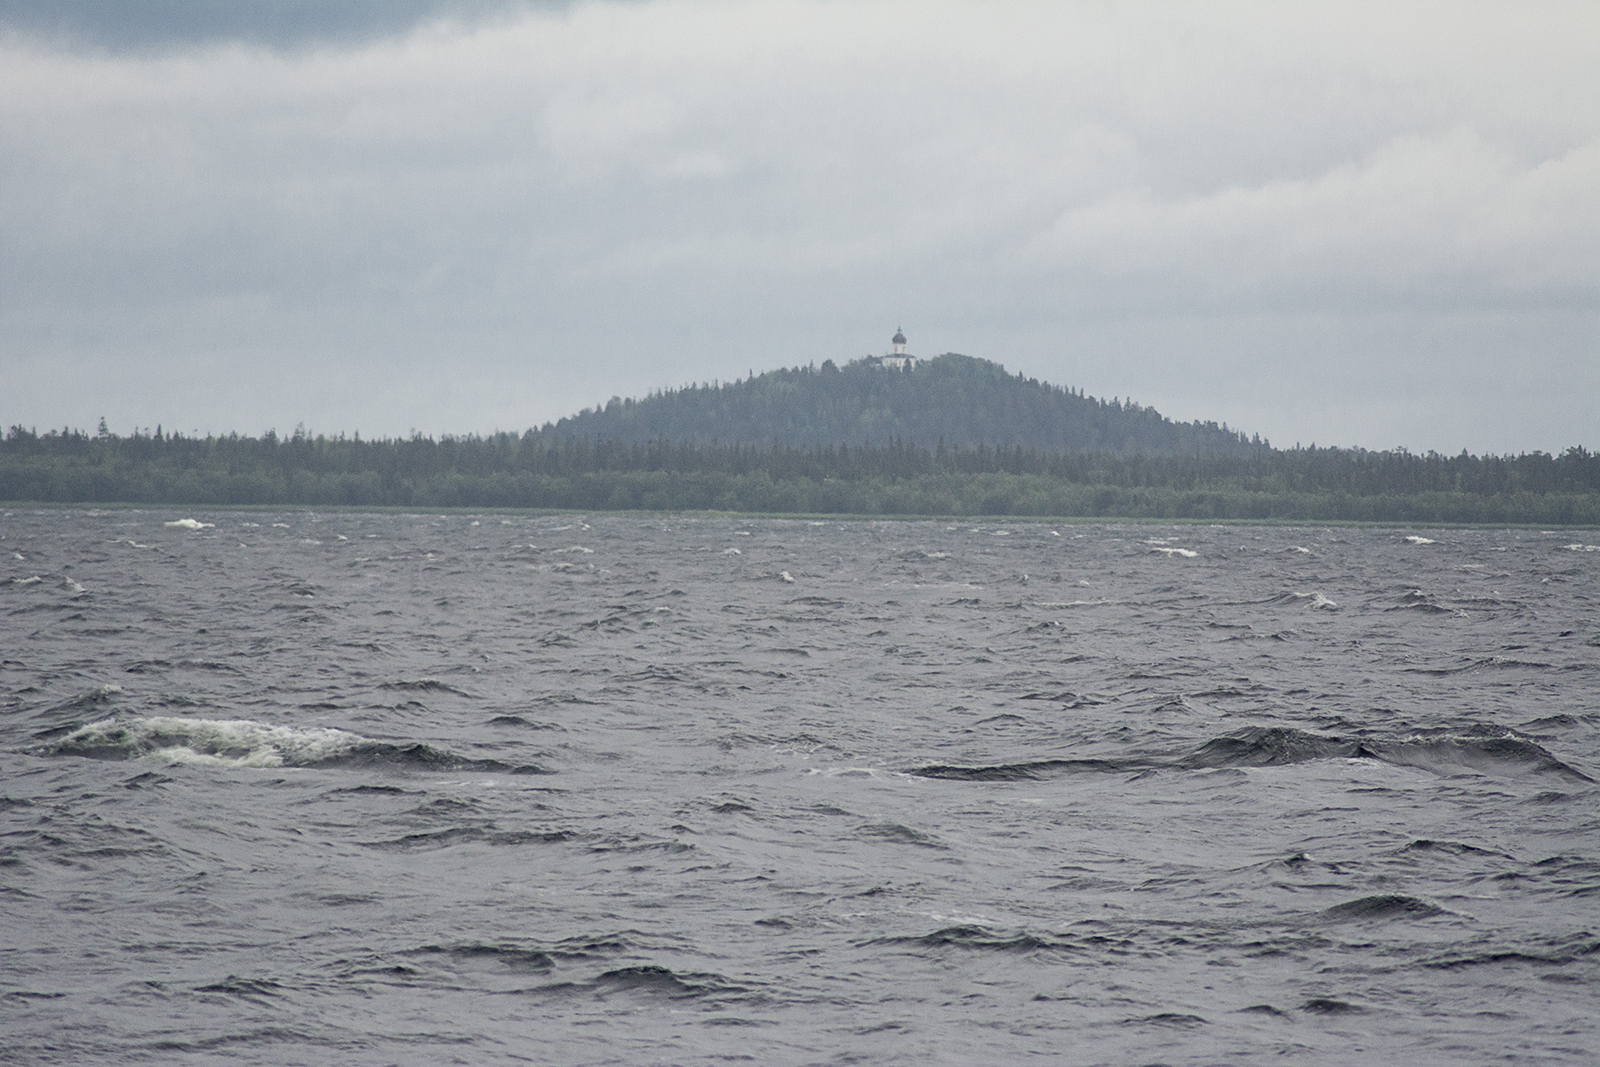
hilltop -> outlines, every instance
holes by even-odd
[[[898,369],[875,358],[770,371],[736,382],[707,384],[656,392],[642,399],[612,398],[607,404],[542,426],[537,435],[545,441],[591,440],[642,444],[660,441],[698,445],[712,442],[812,448],[841,445],[882,447],[902,443],[924,447],[1025,449],[1048,453],[1095,452],[1122,455],[1244,455],[1268,446],[1213,422],[1177,423],[1138,403],[1099,400],[1074,390],[1008,372],[999,363],[951,353]]]

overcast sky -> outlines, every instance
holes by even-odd
[[[1287,446],[1297,442],[1481,453],[1600,445],[1600,4],[1205,4],[856,2],[517,3],[512,0],[0,1],[0,423],[200,431],[428,434],[522,430],[615,396],[885,350],[897,325],[920,356],[955,350],[1103,397],[1131,397],[1177,419],[1216,419]]]

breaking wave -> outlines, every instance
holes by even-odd
[[[376,740],[335,728],[293,728],[246,720],[217,720],[174,717],[120,718],[114,717],[82,726],[32,749],[36,755],[116,760],[146,759],[164,763],[263,768],[385,765],[428,770],[478,770],[517,773],[544,773],[539,767],[518,767],[491,760],[471,760],[421,743],[401,744]]]

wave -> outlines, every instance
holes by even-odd
[[[908,774],[921,778],[973,781],[1034,781],[1080,772],[1116,772],[1134,769],[1143,769],[1144,765],[1127,761],[1096,759],[1050,759],[1045,760],[994,765],[967,766],[949,765],[930,765],[908,770]]]
[[[1457,674],[1477,672],[1486,670],[1523,668],[1544,671],[1555,669],[1553,664],[1537,661],[1530,661],[1494,656],[1472,661],[1459,666],[1431,668],[1427,667],[1412,667],[1402,668],[1405,672],[1436,676],[1448,676]]]
[[[1392,764],[1417,767],[1443,774],[1460,773],[1465,770],[1518,775],[1534,773],[1548,773],[1589,783],[1594,779],[1562,761],[1536,743],[1507,733],[1497,737],[1476,733],[1460,736],[1417,737],[1395,742],[1367,742],[1373,757]]]
[[[473,698],[472,694],[435,678],[423,678],[414,680],[403,680],[381,684],[379,688],[395,691],[440,692],[445,692],[464,697]]]
[[[1079,947],[1068,942],[1046,939],[1024,931],[1009,935],[999,934],[984,927],[973,925],[956,925],[943,928],[924,935],[905,935],[876,938],[864,943],[871,945],[902,945],[935,948],[947,947],[1004,952],[1031,952],[1040,950],[1075,949]]]
[[[78,727],[31,750],[37,755],[117,760],[148,759],[162,762],[237,767],[266,767],[392,766],[424,770],[475,770],[522,774],[549,773],[540,767],[511,765],[492,760],[471,760],[421,743],[401,744],[376,740],[336,728],[293,728],[246,720],[219,720],[173,717],[113,718]]]
[[[892,822],[882,822],[863,826],[858,831],[859,836],[896,843],[914,845],[928,848],[941,849],[945,847],[933,837],[901,824]]]
[[[1457,609],[1438,603],[1435,598],[1419,589],[1408,590],[1395,600],[1395,606],[1387,610],[1414,610],[1432,614],[1446,614],[1457,615],[1461,614]]]
[[[1225,767],[1289,765],[1318,759],[1371,757],[1360,741],[1312,734],[1292,728],[1247,728],[1234,734],[1216,738],[1203,744],[1184,764],[1190,767],[1219,768]]]
[[[665,997],[672,999],[687,999],[743,992],[748,988],[729,981],[721,975],[703,972],[679,973],[658,965],[643,965],[622,968],[604,972],[595,979],[593,987],[606,992],[632,992]]]
[[[513,971],[530,972],[546,972],[554,968],[555,962],[550,954],[538,949],[477,943],[457,945],[426,945],[405,953],[414,956],[441,956],[454,960],[482,960],[500,964]]]
[[[191,518],[185,518],[177,520],[165,522],[164,525],[168,527],[182,528],[189,530],[197,530],[214,527],[213,523],[203,523]]]
[[[1362,898],[1330,907],[1322,913],[1324,917],[1334,921],[1350,921],[1374,919],[1419,918],[1445,914],[1444,909],[1420,899],[1400,894],[1381,894]]]
[[[1190,766],[1211,767],[1284,765],[1329,758],[1358,758],[1452,774],[1470,771],[1505,774],[1551,773],[1583,781],[1593,780],[1535,743],[1499,726],[1479,725],[1458,733],[1443,731],[1396,740],[1316,735],[1290,728],[1250,728],[1205,743],[1186,764]]]
[[[506,831],[480,826],[457,826],[434,831],[426,831],[409,834],[397,838],[360,842],[363,846],[377,850],[405,852],[442,849],[461,844],[480,843],[492,846],[522,846],[534,844],[562,843],[573,839],[573,834],[565,830],[545,831]]]
[[[1585,782],[1595,781],[1532,741],[1500,726],[1481,725],[1454,732],[1441,731],[1399,739],[1322,735],[1285,727],[1252,727],[1206,741],[1188,757],[1174,762],[1132,759],[1051,759],[970,766],[939,764],[911,768],[904,773],[923,778],[983,782],[1033,781],[1080,773],[1288,766],[1323,759],[1365,759],[1397,766],[1415,767],[1443,775],[1477,772],[1507,776],[1550,774]]]
[[[1303,606],[1315,610],[1337,610],[1339,605],[1319,591],[1313,591],[1308,593],[1290,592],[1269,599],[1266,603],[1285,605]]]

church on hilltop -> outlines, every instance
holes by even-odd
[[[897,331],[891,340],[892,348],[891,352],[885,355],[867,358],[887,368],[895,369],[916,368],[919,358],[907,352],[907,340],[901,328],[897,327]]]

